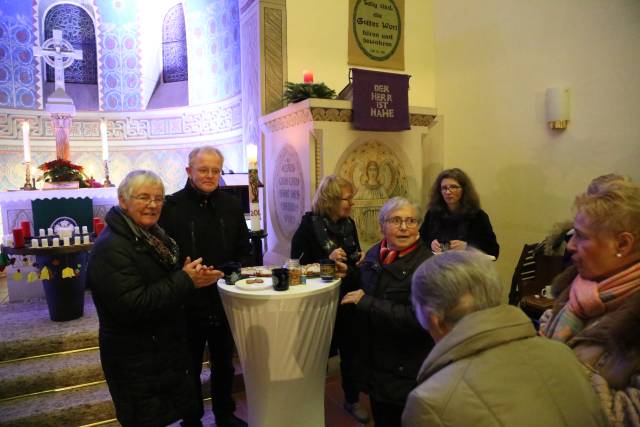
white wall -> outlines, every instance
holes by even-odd
[[[348,18],[349,13],[347,0],[324,0],[320,2],[289,0],[287,4],[287,34],[288,80],[294,82],[303,82],[303,69],[313,70],[315,82],[324,82],[337,93],[348,84],[349,67],[366,68],[347,65]],[[405,0],[405,70],[379,70],[412,75],[410,81],[409,102],[411,106],[433,107],[435,102],[434,75],[434,41],[432,0]]]
[[[464,0],[435,0],[436,97],[438,113],[443,116],[441,136],[445,167],[460,167],[468,172],[479,190],[483,206],[490,215],[502,249],[498,265],[502,278],[509,281],[523,243],[541,240],[554,223],[570,218],[573,198],[586,187],[591,178],[609,172],[628,174],[635,180],[640,180],[640,122],[637,118],[640,107],[640,3],[636,0],[538,0],[534,1],[486,0],[479,2]],[[571,90],[571,119],[568,129],[562,132],[546,129],[544,110],[544,95],[546,88],[565,83]]]

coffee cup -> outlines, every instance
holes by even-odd
[[[326,281],[330,281],[334,280],[336,271],[336,264],[334,260],[328,259],[324,259],[320,261],[320,273],[321,279]]]
[[[543,297],[551,299],[553,299],[552,291],[552,287],[551,285],[547,285],[542,289],[540,293]]]
[[[224,274],[225,281],[229,285],[235,285],[236,281],[240,279],[241,271],[242,266],[240,262],[229,262],[222,264],[219,268]]]
[[[273,287],[275,291],[285,291],[289,289],[289,270],[286,268],[274,268],[272,271],[272,279]]]

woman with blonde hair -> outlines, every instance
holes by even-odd
[[[292,239],[291,258],[299,258],[302,264],[314,263],[327,258],[334,260],[342,270],[346,270],[346,276],[341,280],[340,297],[351,291],[359,288],[359,264],[362,254],[355,223],[350,216],[353,203],[354,188],[351,182],[336,175],[329,175],[322,180],[314,196],[311,212],[305,213]],[[345,396],[344,409],[359,421],[365,423],[369,418],[367,411],[359,405],[359,389],[354,373],[354,360],[356,349],[356,332],[354,328],[354,319],[355,311],[353,307],[340,306],[338,309],[332,344],[332,354],[337,349],[340,355],[342,386]]]
[[[576,198],[574,205],[576,213],[574,221],[574,232],[567,247],[572,254],[573,265],[556,277],[552,285],[552,293],[557,296],[553,308],[544,313],[541,319],[540,333],[552,339],[564,342],[571,348],[585,367],[594,388],[613,426],[640,425],[640,305],[640,185],[619,180],[601,184]]]

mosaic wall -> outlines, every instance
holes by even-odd
[[[66,72],[71,78],[67,82],[88,81],[83,69],[97,69],[97,77],[100,90],[100,109],[106,111],[138,111],[143,109],[140,33],[140,19],[146,11],[142,2],[129,1],[96,0],[82,3],[87,10],[61,2],[49,10],[50,21],[69,29],[64,35],[78,48],[82,48],[90,64],[73,64]],[[183,50],[172,57],[181,72],[177,79],[189,77],[190,105],[196,105],[220,101],[239,94],[241,89],[239,13],[237,0],[194,0],[184,3],[184,16],[187,47],[187,56]],[[32,48],[43,41],[38,39],[36,31],[44,17],[39,17],[34,8],[37,2],[26,1],[0,0],[0,107],[9,108],[42,109],[39,62],[33,55]],[[97,48],[92,50],[87,41],[95,37]]]
[[[139,56],[137,16],[136,2],[114,1],[98,1],[99,23],[98,52],[101,68],[100,77],[102,90],[101,99],[101,109],[108,111],[133,111],[141,109],[141,77]]]
[[[38,92],[39,78],[37,71],[37,62],[32,53],[32,48],[35,42],[35,26],[33,19],[32,6],[31,2],[23,1],[0,0],[0,58],[0,107],[9,108],[25,108],[32,109],[41,108]]]
[[[190,92],[189,96],[190,104],[194,105],[218,101],[239,94],[241,85],[239,19],[238,5],[237,0],[194,0],[186,4],[185,18],[187,25],[188,55],[190,68],[189,77]]]
[[[101,182],[104,178],[101,150],[100,121],[105,119],[109,141],[110,177],[112,182],[117,183],[131,170],[137,168],[147,168],[157,171],[162,177],[169,191],[174,191],[184,185],[187,154],[194,147],[206,144],[213,144],[223,151],[225,158],[225,170],[233,170],[237,172],[246,172],[241,132],[241,100],[239,95],[220,103],[150,112],[119,113],[81,113],[74,117],[70,129],[71,161],[84,167],[87,173]],[[32,166],[55,159],[55,144],[54,131],[48,114],[44,112],[28,112],[17,110],[0,110],[0,191],[20,188],[24,183],[25,170],[22,161],[23,157],[21,124],[26,119],[30,124]],[[36,176],[40,173],[34,170]]]

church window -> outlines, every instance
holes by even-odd
[[[184,13],[182,4],[176,4],[166,13],[163,23],[163,81],[166,83],[188,80],[188,72],[187,49]]]
[[[70,4],[61,4],[53,7],[47,14],[45,20],[45,40],[52,38],[54,29],[62,29],[62,38],[70,42],[75,49],[82,50],[83,59],[74,61],[69,67],[64,70],[65,83],[97,84],[97,65],[95,28],[92,19],[83,8]],[[46,78],[48,82],[55,82],[55,69],[47,64],[46,69]]]

